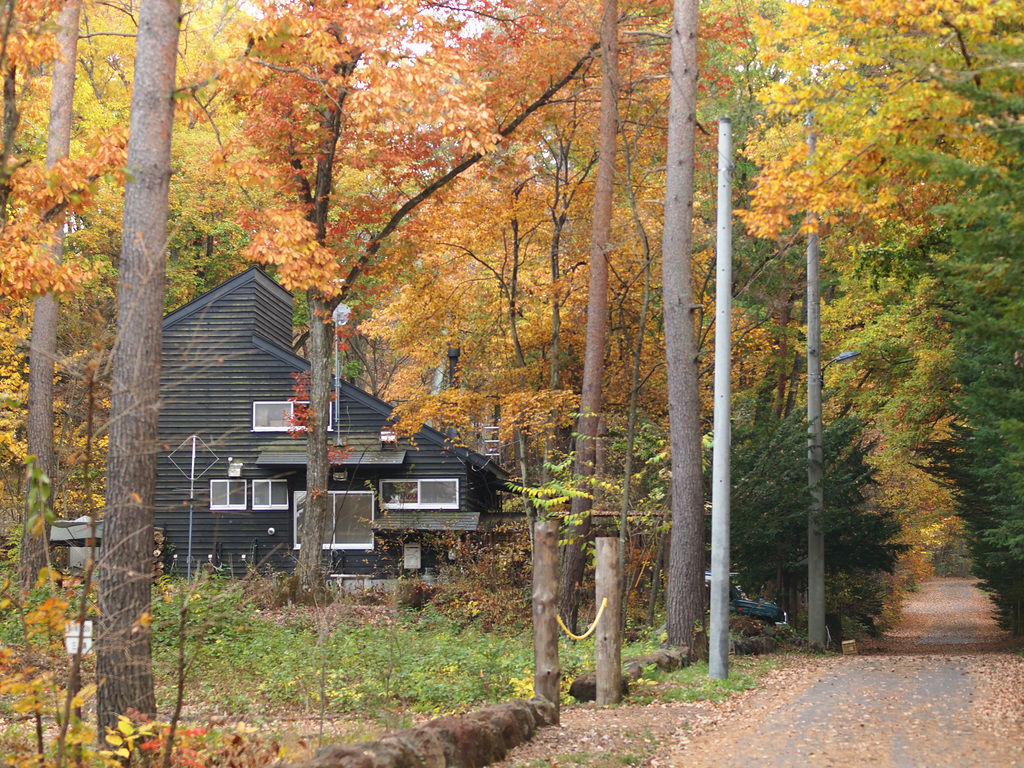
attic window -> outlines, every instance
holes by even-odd
[[[457,509],[459,505],[458,479],[421,479],[417,480],[381,480],[381,495],[383,508],[397,510],[422,509]]]
[[[289,431],[303,431],[305,427],[294,422],[294,409],[296,405],[308,406],[308,401],[253,401],[252,431],[272,431],[276,432]],[[329,410],[328,431],[333,431],[333,407]]]
[[[286,431],[292,427],[292,419],[294,408],[294,401],[254,401],[253,406],[253,431]]]
[[[210,510],[246,510],[246,481],[233,479],[215,479],[210,481]]]

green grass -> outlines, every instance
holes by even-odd
[[[625,766],[634,766],[642,764],[644,758],[642,755],[629,753],[619,754],[581,752],[579,753],[556,755],[551,763],[541,760],[528,763],[528,767],[547,768],[554,766],[584,766],[588,768],[621,768]]]
[[[261,613],[248,603],[236,582],[208,582],[194,587],[185,639],[190,662],[187,701],[211,712],[243,717],[271,713],[309,714],[352,715],[379,717],[382,712],[404,710],[420,713],[449,713],[532,694],[532,635],[527,631],[485,631],[473,623],[451,619],[428,607],[418,612],[392,605],[369,608],[350,602]],[[154,660],[160,708],[170,707],[175,693],[178,617],[183,597],[181,585],[172,585],[164,599],[154,600]],[[574,643],[563,640],[559,653],[566,681],[594,666],[592,642]],[[625,655],[647,652],[653,640],[626,648]]]
[[[706,663],[696,663],[682,669],[671,672],[652,670],[645,672],[640,684],[635,687],[634,699],[643,702],[659,701],[672,702],[721,701],[733,693],[755,688],[766,673],[778,666],[779,662],[771,657],[736,657],[731,659],[728,680],[713,680],[708,677],[708,667]]]
[[[185,700],[190,719],[218,716],[261,722],[287,717],[346,718],[370,737],[383,726],[389,729],[411,725],[416,714],[455,713],[532,694],[532,635],[519,621],[499,622],[474,618],[471,611],[453,611],[449,594],[444,614],[430,606],[418,611],[400,607],[391,596],[380,597],[382,604],[369,606],[350,598],[319,607],[297,606],[274,610],[258,608],[244,582],[204,579],[188,584],[166,580],[154,592],[152,615],[154,673],[160,711],[172,710],[177,691],[179,640],[183,639],[188,664]],[[720,700],[732,692],[752,688],[772,663],[750,659],[735,659],[728,681],[708,681],[706,664],[668,673],[649,671],[630,697],[631,702]],[[594,669],[594,641],[574,642],[561,638],[560,659],[565,689],[578,674]],[[0,638],[15,640],[22,627],[14,610],[0,611]],[[624,646],[623,658],[642,655],[658,645],[657,637]],[[44,651],[42,638],[35,640],[36,651],[53,655],[55,668],[64,660],[58,642]],[[179,639],[179,618],[184,601],[188,607],[184,635]],[[84,667],[87,679],[92,676],[91,658]]]

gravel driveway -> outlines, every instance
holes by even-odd
[[[721,703],[628,705],[599,709],[587,705],[563,709],[561,726],[542,730],[531,742],[518,748],[499,768],[642,765],[658,768],[911,768],[995,768],[1024,767],[1024,659],[1017,655],[1022,643],[1005,637],[990,616],[990,603],[970,579],[935,579],[907,599],[900,628],[852,656],[789,656],[784,667],[769,674],[761,690],[738,694]]]
[[[824,659],[811,674],[786,688],[771,686],[748,700],[737,712],[736,717],[678,749],[671,748],[653,760],[651,765],[728,768],[781,768],[869,766],[876,768],[998,768],[1024,765],[1024,658],[1007,652],[1013,647],[989,615],[989,603],[970,580],[944,579],[927,582],[921,591],[909,598],[901,627],[863,655]]]

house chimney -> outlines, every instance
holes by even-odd
[[[460,354],[460,347],[448,347],[449,373],[449,389],[456,389],[458,385],[457,376],[457,367]],[[448,439],[454,441],[457,437],[457,430],[452,426],[447,433]]]
[[[449,363],[449,388],[453,389],[458,386],[457,375],[457,368],[460,355],[460,347],[449,347],[447,351]]]

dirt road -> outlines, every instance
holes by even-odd
[[[863,655],[826,659],[786,687],[770,686],[745,702],[729,720],[687,744],[669,748],[653,759],[650,765],[728,768],[841,768],[867,766],[874,768],[999,768],[1024,765],[1024,659],[1008,652],[1013,646],[992,620],[987,599],[967,580],[931,580],[905,606],[905,620],[897,630]]]
[[[908,600],[900,628],[851,657],[790,655],[781,669],[771,672],[762,690],[737,694],[723,702],[627,704],[612,708],[572,707],[563,710],[561,726],[542,730],[531,742],[516,749],[498,768],[650,766],[660,768],[983,768],[1024,767],[1024,660],[1014,652],[1021,644],[1006,637],[989,615],[989,600],[968,580],[932,580]]]

